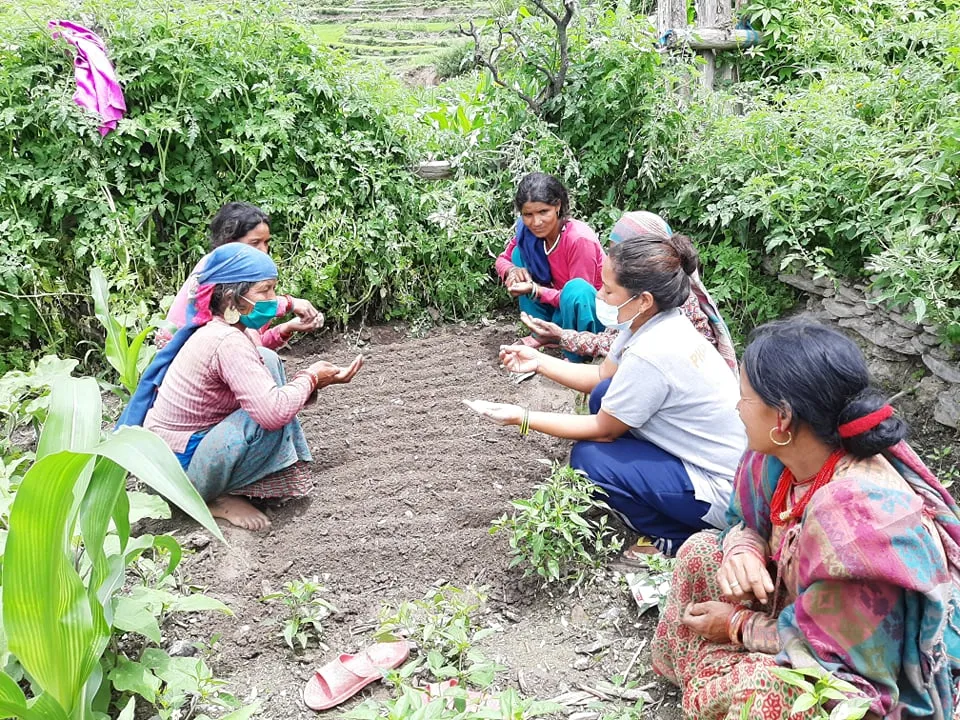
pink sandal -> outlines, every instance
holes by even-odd
[[[352,697],[364,687],[382,678],[385,670],[394,669],[403,664],[409,656],[410,648],[406,641],[375,643],[357,655],[344,654],[320,668],[308,682],[303,691],[303,700],[307,707],[316,711],[329,709]]]

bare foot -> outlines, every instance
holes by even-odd
[[[223,495],[208,503],[208,507],[213,517],[222,518],[231,524],[245,529],[257,531],[270,527],[271,523],[268,517],[244,498],[232,495]]]

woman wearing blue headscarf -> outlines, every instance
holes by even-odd
[[[521,180],[514,199],[515,208],[519,215],[515,228],[515,234],[495,263],[496,270],[511,295],[518,299],[521,313],[577,331],[599,332],[602,328],[595,311],[595,296],[602,282],[601,275],[604,253],[594,232],[584,223],[569,217],[569,201],[566,189],[555,177],[542,173],[530,173]],[[535,334],[520,340],[526,345],[536,348],[546,343]],[[583,359],[579,354],[564,352],[568,359],[577,363]]]
[[[312,460],[297,414],[322,386],[349,382],[363,364],[360,355],[345,369],[320,360],[287,382],[279,356],[260,345],[257,330],[276,316],[276,266],[269,256],[247,245],[232,243],[213,250],[197,278],[196,288],[188,303],[186,323],[159,353],[148,368],[117,425],[141,425],[159,435],[176,454],[192,483],[206,500],[213,515],[243,528],[259,530],[269,526],[270,520],[242,496],[263,498],[305,495],[310,490],[310,479],[303,464]]]

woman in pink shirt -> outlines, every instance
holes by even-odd
[[[222,207],[210,222],[210,251],[228,243],[237,242],[249,245],[269,255],[269,244],[271,237],[269,216],[257,206],[244,202],[229,202]],[[308,300],[281,294],[278,298],[276,318],[280,318],[292,313],[295,317],[274,327],[269,322],[260,329],[260,339],[263,346],[272,349],[276,349],[286,344],[295,332],[310,332],[322,327],[324,318]],[[199,261],[177,293],[166,317],[167,327],[158,328],[153,341],[161,349],[184,324],[189,297],[196,287],[196,277],[209,258],[209,253]]]
[[[596,291],[602,285],[601,272],[604,254],[596,235],[585,223],[569,217],[569,199],[566,189],[555,177],[542,173],[531,173],[521,180],[513,202],[519,215],[514,236],[496,261],[496,270],[510,294],[518,299],[521,312],[533,317],[555,323],[562,328],[580,331],[598,332],[603,328],[596,317],[595,304]],[[534,334],[521,342],[532,347],[538,347],[542,344]],[[565,351],[564,356],[578,363],[583,357]]]
[[[270,520],[243,497],[287,497],[307,494],[312,484],[303,464],[312,460],[297,414],[322,386],[349,382],[363,364],[360,355],[345,369],[320,360],[288,381],[277,353],[260,345],[258,330],[276,315],[276,266],[267,254],[242,243],[229,243],[210,253],[187,305],[185,323],[149,365],[117,425],[141,425],[161,437],[173,451],[201,496],[208,502],[212,514],[240,527],[259,530],[269,526]]]

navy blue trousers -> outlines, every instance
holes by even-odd
[[[627,433],[612,442],[579,441],[572,448],[570,465],[583,472],[606,492],[605,501],[634,531],[650,537],[661,551],[672,556],[687,538],[695,532],[711,526],[703,520],[711,505],[695,498],[693,485],[681,460],[654,444]],[[595,415],[599,410],[602,398],[611,384],[609,379],[598,384],[590,395],[590,412]]]

